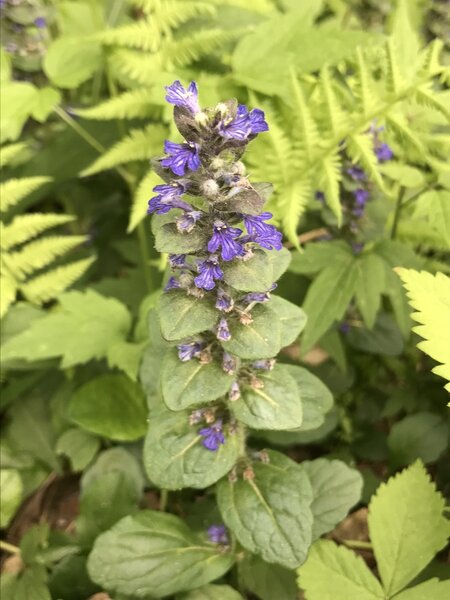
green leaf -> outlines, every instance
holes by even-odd
[[[87,572],[86,565],[87,557],[78,555],[74,555],[66,557],[52,567],[49,584],[50,590],[52,594],[52,598],[64,598],[64,600],[78,600],[81,598],[89,598],[97,592],[98,588],[89,578]]]
[[[443,516],[444,500],[430,480],[421,462],[419,461],[379,486],[376,494],[371,501],[369,508],[368,522],[371,539],[380,575],[387,595],[392,596],[404,588],[432,559],[436,553],[446,545],[449,532],[448,522]],[[410,552],[415,548],[421,551]]]
[[[425,178],[421,170],[394,161],[390,163],[380,165],[379,169],[382,174],[387,176],[396,181],[402,186],[409,188],[414,188],[422,186],[425,184]]]
[[[131,233],[137,226],[147,215],[148,204],[151,191],[157,184],[161,183],[161,178],[151,169],[142,179],[139,184],[134,195],[133,205],[131,211],[129,222],[127,229],[127,233]]]
[[[58,87],[70,89],[75,89],[82,83],[91,78],[95,71],[101,67],[102,63],[102,52],[100,44],[84,37],[70,36],[66,37],[61,37],[53,41],[48,48],[45,56],[43,68],[50,81]]]
[[[2,87],[0,125],[0,144],[8,140],[13,141],[17,139],[21,133],[22,129],[29,117],[37,92],[37,88],[33,85],[27,82],[21,82],[11,81],[2,83]]]
[[[263,385],[263,389],[254,389],[249,385],[241,384],[241,397],[230,404],[230,408],[238,420],[255,429],[278,430],[293,429],[301,426],[303,417],[302,403],[300,393],[295,380],[290,374],[287,367],[277,364],[272,371],[258,373],[257,378]]]
[[[340,240],[333,240],[325,242],[317,242],[313,244],[308,244],[303,252],[292,252],[292,260],[288,270],[298,274],[312,275],[324,269],[329,266],[331,262],[342,262],[347,263],[352,256],[348,244]]]
[[[250,553],[246,553],[243,559],[238,564],[238,572],[239,580],[244,588],[257,595],[262,600],[297,600],[298,596],[298,590],[295,578],[295,572],[279,565],[266,563],[259,557]]]
[[[162,334],[165,339],[169,341],[177,341],[197,334],[209,329],[213,328],[217,320],[217,312],[211,303],[206,299],[202,299],[186,295],[185,291],[171,291],[161,295],[159,302],[159,314]]]
[[[281,331],[281,347],[284,347],[294,343],[307,323],[307,316],[303,310],[299,307],[279,296],[272,296],[269,308],[276,313],[276,318],[280,319]]]
[[[168,219],[164,219],[157,220],[158,215],[152,217],[152,228],[155,238],[155,248],[158,252],[162,252],[176,254],[186,254],[200,251],[205,245],[205,237],[203,231],[200,227],[196,227],[189,233],[183,234],[178,231],[174,222],[166,222]]]
[[[2,469],[0,471],[0,486],[2,498],[0,509],[0,527],[4,528],[8,526],[9,522],[14,515],[22,500],[23,486],[19,472],[15,469]]]
[[[421,324],[412,330],[425,340],[418,344],[418,348],[442,364],[434,368],[433,372],[445,378],[450,381],[450,345],[448,341],[448,332],[450,328],[450,278],[442,273],[432,274],[424,271],[420,272],[409,269],[396,269],[401,278],[407,291],[411,306],[418,311],[411,315],[413,319]],[[450,392],[450,384],[445,386]]]
[[[300,464],[306,471],[313,489],[313,501],[311,507],[314,519],[312,537],[316,539],[333,529],[341,521],[345,518],[352,507],[360,500],[363,481],[358,471],[347,466],[344,462],[337,460],[316,459],[312,461],[305,461]]]
[[[116,440],[129,441],[138,439],[144,436],[146,431],[147,409],[145,397],[139,385],[123,375],[108,374],[96,378],[83,385],[75,392],[70,401],[69,414],[71,420],[92,433]]]
[[[299,431],[305,431],[315,429],[324,423],[326,413],[330,410],[333,405],[333,397],[330,391],[321,380],[306,369],[302,367],[294,365],[284,365],[288,373],[295,379],[300,395],[303,411],[303,420]]]
[[[132,516],[126,517],[97,539],[88,561],[88,570],[92,579],[106,590],[127,595],[151,596],[158,598],[204,585],[210,581],[218,578],[228,571],[234,562],[234,557],[228,553],[224,553],[215,545],[204,541],[186,526],[183,521],[174,515],[152,511],[144,511]]]
[[[450,580],[442,581],[436,578],[434,578],[419,584],[411,588],[406,589],[395,595],[395,600],[448,600],[450,593]]]
[[[302,341],[305,350],[313,346],[335,321],[340,320],[344,314],[356,289],[357,281],[357,272],[356,261],[350,255],[346,261],[332,263],[317,276],[309,287],[303,307],[308,319]]]
[[[273,283],[277,281],[289,266],[291,255],[289,251],[284,248],[280,251],[273,251],[269,252],[257,251],[251,259],[244,261],[234,261],[224,264],[223,269],[225,282],[229,285],[238,290],[252,292],[262,292],[270,289]]]
[[[360,327],[352,327],[347,336],[347,340],[353,347],[368,353],[379,354],[384,354],[388,356],[398,356],[403,350],[404,345],[400,330],[391,316],[385,313],[381,313],[377,316],[374,328],[370,330]]]
[[[11,207],[16,205],[24,198],[47,183],[51,182],[53,178],[42,176],[37,177],[13,178],[1,183],[0,184],[0,212],[6,212]],[[9,145],[9,149],[15,146],[23,147],[22,144]],[[3,152],[2,148],[2,160],[4,160]]]
[[[343,546],[337,546],[334,542],[326,540],[318,540],[313,545],[305,563],[298,571],[299,577],[298,582],[300,587],[304,590],[308,600],[325,600],[325,598],[333,598],[333,600],[384,600],[386,597],[378,581],[371,572],[362,558]]]
[[[97,453],[100,447],[100,440],[96,437],[81,429],[76,428],[72,428],[65,431],[59,438],[56,445],[56,452],[69,458],[72,467],[74,471],[83,471],[93,459]]]
[[[236,482],[222,480],[217,486],[217,500],[223,519],[241,544],[250,551],[261,556],[266,561],[276,563],[289,568],[294,568],[304,561],[311,542],[312,514],[310,507],[312,499],[312,492],[308,478],[302,469],[294,462],[280,453],[269,451],[269,463],[253,463],[254,478],[241,479]]]
[[[2,348],[2,360],[24,359],[31,361],[57,357],[62,357],[61,367],[67,368],[77,364],[82,364],[94,358],[100,359],[106,355],[109,348],[128,333],[131,321],[129,313],[123,304],[112,298],[106,298],[91,290],[85,292],[73,291],[62,294],[59,299],[61,306],[42,318],[35,320],[28,329],[10,339]]]
[[[281,348],[281,322],[275,318],[272,310],[265,305],[259,304],[251,311],[253,322],[248,325],[243,325],[238,322],[230,322],[231,341],[223,342],[224,349],[233,354],[244,359],[254,360],[266,358],[271,358],[277,354]]]
[[[238,592],[228,585],[216,585],[210,584],[199,589],[177,596],[177,600],[244,600],[242,596]]]
[[[356,263],[358,278],[355,291],[356,303],[366,325],[369,329],[373,328],[377,314],[381,304],[381,295],[385,288],[385,268],[383,260],[377,254],[367,254],[362,256]]]
[[[196,427],[189,425],[189,412],[172,413],[168,411],[151,414],[148,432],[144,449],[144,463],[148,476],[158,487],[168,489],[178,489],[183,487],[206,488],[228,473],[237,461],[239,454],[240,432],[231,432],[224,428],[226,440],[216,452],[209,451],[201,443],[202,438],[198,433],[202,425]]]
[[[388,437],[388,443],[391,455],[391,460],[396,467],[408,465],[418,458],[425,463],[430,463],[436,461],[446,449],[448,445],[448,426],[446,421],[436,414],[425,412],[421,412],[408,416],[393,425]]]
[[[146,346],[146,342],[138,343],[132,343],[120,340],[113,345],[108,350],[107,359],[109,367],[116,367],[124,372],[131,380],[136,381],[142,357]]]
[[[0,591],[3,598],[17,600],[52,600],[50,593],[46,584],[47,574],[44,566],[40,565],[33,565],[26,568],[18,574],[14,574],[8,573],[2,574],[2,578]]]
[[[51,87],[48,86],[43,88],[38,89],[38,92],[32,108],[31,116],[40,123],[44,123],[56,105],[58,105],[61,100],[61,95],[59,91]]]
[[[435,229],[441,234],[442,238],[447,244],[450,250],[450,191],[446,190],[430,190],[419,197],[416,202],[414,213],[414,217],[426,217],[430,224]]]
[[[132,487],[134,491],[134,495],[138,498],[141,496],[144,485],[144,479],[141,467],[136,457],[122,447],[117,446],[102,452],[97,458],[94,464],[90,466],[84,472],[81,479],[81,487],[82,491],[93,485],[96,480],[100,479],[106,474],[112,472],[117,472],[123,474],[127,481],[127,486]]]
[[[203,364],[195,359],[184,362],[180,362],[176,348],[167,353],[163,362],[161,376],[161,384],[164,401],[170,410],[176,411],[215,400],[227,393],[231,386],[233,379],[230,375],[226,374],[220,365],[215,361],[207,364]]]

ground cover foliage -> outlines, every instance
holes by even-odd
[[[152,600],[252,600],[445,599],[450,593],[444,554],[449,531],[445,498],[449,494],[448,397],[450,374],[450,125],[448,3],[438,0],[65,0],[5,0],[0,3],[2,33],[0,142],[1,298],[1,598],[19,600]]]

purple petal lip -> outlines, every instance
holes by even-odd
[[[201,111],[198,99],[198,92],[196,82],[192,81],[186,90],[179,80],[176,80],[173,84],[165,87],[167,93],[165,98],[168,103],[187,109],[195,114]]]
[[[198,145],[191,143],[185,143],[179,144],[166,140],[164,143],[164,151],[168,156],[160,161],[163,167],[170,168],[175,175],[182,176],[185,174],[186,169],[194,171],[200,168],[201,165],[198,153]]]

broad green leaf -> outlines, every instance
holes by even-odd
[[[89,578],[87,573],[86,564],[87,556],[73,555],[64,558],[52,567],[49,583],[49,587],[52,594],[52,598],[62,598],[65,600],[80,600],[80,598],[89,598],[97,592],[98,588]]]
[[[199,589],[177,596],[176,600],[244,600],[242,596],[233,588],[227,585],[216,585],[210,584]]]
[[[315,429],[324,423],[325,415],[333,405],[333,397],[330,391],[321,380],[306,369],[302,367],[294,365],[284,365],[288,372],[296,381],[302,403],[303,413],[303,420],[299,431],[305,431]]]
[[[450,580],[441,581],[440,579],[434,578],[419,584],[415,586],[404,590],[398,594],[395,595],[395,600],[448,600],[450,593]]]
[[[341,521],[345,518],[350,510],[361,499],[362,485],[362,478],[358,471],[347,466],[343,461],[319,459],[311,461],[305,461],[300,464],[306,471],[313,489],[313,501],[311,507],[313,514],[313,539],[317,539],[323,534],[332,530]]]
[[[228,571],[233,564],[235,558],[229,553],[225,553],[216,545],[207,542],[188,528],[183,521],[174,515],[152,511],[143,511],[133,516],[125,517],[110,530],[97,538],[88,561],[88,570],[91,578],[103,588],[118,594],[146,596],[159,598],[198,587],[218,578]]]
[[[371,572],[362,558],[343,546],[337,546],[334,542],[326,540],[318,540],[313,544],[306,561],[298,570],[299,577],[298,582],[301,589],[305,591],[308,600],[385,600],[386,597],[379,582]]]
[[[402,186],[409,188],[414,188],[419,187],[425,184],[425,179],[423,174],[420,170],[401,163],[393,162],[384,164],[380,165],[380,172],[384,175],[386,175],[397,182]]]
[[[417,311],[410,316],[421,325],[412,328],[414,332],[425,339],[417,345],[424,352],[442,364],[435,367],[432,371],[450,381],[450,345],[449,341],[450,321],[450,278],[439,272],[435,275],[424,271],[420,272],[409,269],[397,269],[397,272],[402,280],[408,294],[410,304]],[[446,384],[446,389],[450,391],[450,384]]]
[[[58,87],[70,89],[74,89],[86,80],[90,79],[97,69],[101,68],[102,62],[102,52],[100,44],[96,42],[82,37],[74,36],[61,37],[53,41],[48,48],[44,61],[44,71],[50,81]]]
[[[277,364],[272,371],[258,373],[257,378],[263,385],[262,389],[254,389],[249,385],[241,384],[241,397],[230,404],[230,408],[238,420],[255,429],[276,430],[294,429],[301,426],[303,417],[301,395],[295,380],[290,374],[286,366]]]
[[[385,266],[382,259],[377,254],[363,254],[360,259],[356,262],[357,274],[358,277],[355,291],[356,303],[366,325],[371,330],[375,323],[376,316],[380,307],[381,301],[381,295],[385,288]]]
[[[269,463],[253,463],[254,476],[234,482],[226,480],[219,482],[217,489],[217,502],[224,521],[243,546],[252,552],[259,555],[268,562],[276,563],[291,569],[302,563],[305,559],[311,542],[312,524],[312,514],[311,509],[312,491],[308,478],[300,466],[280,453],[269,451]]]
[[[0,144],[8,140],[13,141],[17,139],[30,115],[37,92],[37,88],[33,85],[27,82],[21,82],[11,81],[2,83],[0,122]]]
[[[450,190],[430,190],[421,195],[417,200],[415,204],[414,217],[426,217],[432,227],[440,233],[444,241],[450,250]]]
[[[284,248],[280,251],[256,251],[253,257],[248,260],[242,261],[233,261],[224,264],[223,269],[225,282],[229,285],[238,290],[252,292],[262,292],[270,289],[273,283],[278,280],[288,267],[291,259],[291,255],[289,251]]]
[[[81,429],[76,428],[72,428],[65,431],[59,438],[56,445],[56,452],[67,457],[70,461],[72,467],[74,471],[83,471],[96,455],[100,447],[100,439]]]
[[[95,462],[84,471],[81,480],[81,490],[83,491],[92,485],[96,481],[101,478],[106,474],[112,472],[117,472],[123,474],[127,481],[127,485],[133,488],[135,497],[140,497],[144,486],[144,478],[141,467],[136,457],[122,447],[117,446],[102,452],[97,458]]]
[[[231,341],[222,343],[225,350],[241,358],[245,359],[254,360],[266,358],[271,358],[277,354],[281,348],[281,322],[274,318],[273,311],[265,305],[261,304],[254,307],[251,313],[254,321],[248,325],[243,325],[238,322],[230,322]]]
[[[44,123],[55,106],[58,105],[61,100],[61,95],[59,91],[49,86],[39,89],[32,107],[31,116],[40,123]]]
[[[432,559],[436,553],[446,545],[449,532],[448,521],[443,517],[444,499],[436,490],[435,486],[430,480],[421,462],[418,461],[411,466],[379,486],[376,494],[371,501],[369,508],[368,525],[379,572],[387,595],[391,596],[404,588]]]
[[[88,431],[114,440],[129,441],[138,439],[144,436],[147,428],[147,410],[145,397],[139,385],[123,375],[108,374],[96,378],[83,385],[75,392],[70,401],[69,410],[69,415],[72,421]]]
[[[65,368],[84,363],[94,358],[103,358],[112,344],[126,336],[131,323],[131,317],[124,305],[112,298],[104,297],[91,290],[85,292],[73,291],[64,293],[59,298],[60,306],[43,317],[34,321],[29,328],[9,340],[2,349],[2,360],[23,359],[33,361],[55,357],[62,357],[61,367]]]
[[[377,316],[375,324],[372,330],[367,329],[363,327],[352,327],[346,336],[349,344],[355,348],[373,354],[384,354],[388,356],[398,356],[403,351],[404,345],[400,330],[393,318],[389,314],[381,312]]]
[[[409,415],[393,425],[388,437],[388,442],[392,462],[396,467],[408,465],[417,459],[421,459],[425,463],[430,463],[436,461],[447,448],[449,432],[447,422],[438,415],[427,412],[419,412],[412,415]]]
[[[218,318],[217,311],[207,299],[202,299],[191,296],[182,291],[172,291],[162,294],[159,303],[159,313],[162,336],[169,341],[176,341],[199,333],[214,327]]]
[[[287,346],[295,342],[301,332],[304,328],[307,322],[307,316],[303,310],[299,307],[279,296],[272,296],[269,307],[276,314],[276,318],[280,320],[281,330],[281,347]]]
[[[176,412],[162,411],[151,415],[149,426],[144,448],[144,464],[150,480],[160,488],[171,489],[178,489],[183,487],[206,488],[228,473],[237,461],[239,454],[240,432],[231,432],[224,426],[225,443],[220,445],[218,450],[214,452],[207,449],[201,444],[202,437],[197,432],[208,425],[201,424],[194,426],[189,425],[189,412]]]
[[[182,363],[175,348],[167,353],[163,362],[161,374],[161,384],[164,401],[170,410],[182,410],[194,405],[203,404],[215,400],[227,393],[233,381],[232,377],[224,372],[220,364],[215,361],[208,364],[202,364],[196,358]]]
[[[0,481],[1,499],[2,497],[0,508],[0,527],[5,529],[14,515],[22,500],[23,486],[19,471],[15,469],[2,469],[0,471]]]
[[[355,258],[350,256],[346,261],[332,263],[318,275],[309,287],[303,307],[308,319],[302,340],[305,351],[313,346],[335,321],[340,320],[345,312],[355,291],[358,278]]]
[[[185,234],[181,234],[177,229],[171,214],[164,215],[154,215],[152,218],[152,230],[155,237],[155,247],[158,252],[162,252],[178,254],[195,252],[200,250],[205,246],[206,238],[201,228],[197,226],[189,233]]]
[[[146,345],[146,341],[139,343],[131,343],[124,340],[120,340],[113,344],[107,351],[107,359],[109,367],[116,367],[125,373],[128,377],[136,382],[139,368]]]
[[[259,557],[250,553],[246,553],[243,559],[238,564],[238,568],[239,580],[246,589],[255,594],[262,600],[297,600],[298,596],[298,590],[295,578],[295,572],[279,565],[266,563]]]
[[[47,577],[45,566],[36,564],[27,567],[22,571],[16,574],[8,573],[2,574],[0,591],[3,599],[10,600],[52,600],[49,590],[46,583]]]
[[[149,344],[145,350],[140,367],[139,378],[140,383],[146,396],[148,408],[151,410],[164,407],[160,386],[160,377],[162,361],[165,354],[165,350]]]
[[[331,261],[336,262],[343,262],[347,263],[351,256],[351,252],[348,245],[342,241],[333,240],[325,242],[317,242],[313,244],[308,244],[303,252],[294,251],[292,254],[292,260],[288,270],[298,274],[312,275],[322,270],[330,265]]]

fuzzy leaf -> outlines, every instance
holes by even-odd
[[[329,412],[333,405],[333,397],[330,391],[322,381],[317,377],[304,368],[296,365],[284,365],[288,372],[296,381],[299,391],[303,409],[303,419],[300,430],[305,431],[317,428],[322,425],[325,419],[325,415]]]
[[[100,448],[100,439],[81,429],[77,428],[72,428],[65,431],[58,439],[56,447],[56,452],[69,458],[73,471],[80,471],[84,470],[92,460]]]
[[[215,585],[211,584],[188,593],[177,596],[177,600],[244,600],[242,596],[234,589],[227,585]]]
[[[241,358],[252,360],[256,360],[260,358],[271,358],[277,354],[281,348],[281,323],[278,319],[274,319],[273,312],[270,308],[260,304],[255,307],[252,311],[253,322],[248,325],[243,325],[238,322],[230,323],[231,340],[227,342],[222,342],[223,348],[227,351]]]
[[[213,306],[207,299],[201,299],[191,296],[186,295],[184,291],[170,291],[161,295],[159,302],[159,315],[162,335],[168,341],[175,341],[195,335],[213,327],[216,323],[217,319],[217,312]]]
[[[178,231],[171,215],[154,215],[152,218],[152,230],[155,237],[155,249],[159,252],[178,254],[192,253],[201,250],[205,245],[205,237],[201,228],[197,226],[189,234],[182,234]]]
[[[307,317],[304,311],[299,307],[279,296],[272,296],[271,300],[268,306],[276,314],[276,318],[280,321],[281,331],[281,347],[284,347],[294,343],[307,323]]]
[[[238,562],[238,574],[243,586],[263,600],[296,600],[298,595],[298,590],[295,579],[295,572],[279,565],[266,563],[259,557],[253,554],[246,553],[242,560]]]
[[[224,279],[227,284],[238,290],[253,292],[260,292],[269,290],[273,283],[278,280],[288,267],[291,259],[291,255],[289,251],[283,248],[280,252],[273,251],[269,252],[257,251],[252,258],[246,261],[233,261],[223,265]]]

